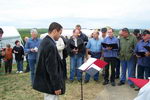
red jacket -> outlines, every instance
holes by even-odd
[[[8,60],[13,59],[12,48],[6,48],[5,53],[5,55],[4,60]]]

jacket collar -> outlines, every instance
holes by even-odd
[[[56,43],[54,39],[47,35],[46,38],[50,39],[56,46]]]

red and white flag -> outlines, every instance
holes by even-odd
[[[133,78],[129,77],[129,81],[130,79],[137,87],[141,88],[149,82],[149,79],[143,79]]]
[[[134,84],[135,83],[137,84],[138,83],[139,85],[139,81],[140,81],[140,85],[142,82],[142,85],[139,86],[142,86],[137,96],[134,100],[150,100],[150,81],[148,80],[140,79],[142,80],[137,80],[136,79],[136,82],[134,78]],[[132,77],[132,79],[130,78],[132,81],[133,79]]]
[[[85,72],[86,72],[92,76],[94,76],[97,72],[102,70],[107,64],[107,62],[105,62],[105,61],[94,58],[89,58],[87,61],[78,68],[79,69]]]

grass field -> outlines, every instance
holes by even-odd
[[[16,72],[16,65],[14,65],[12,74],[9,74],[5,75],[4,72],[4,67],[0,68],[0,100],[43,100],[43,94],[32,89],[30,82],[29,73],[18,74],[14,73]],[[80,92],[81,94],[80,87],[80,83],[77,81],[72,82],[74,83],[70,83],[67,79],[66,84],[66,91],[65,95],[60,96],[60,100],[80,100]],[[101,82],[99,82],[97,83],[91,79],[91,81],[87,84],[83,84],[84,94],[84,100],[94,100],[97,96],[100,91],[102,91],[103,87],[101,84],[103,83]],[[24,65],[25,67],[25,64]],[[69,68],[68,69],[69,71]]]

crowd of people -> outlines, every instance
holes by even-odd
[[[150,51],[144,47],[146,46],[150,47],[150,31],[145,29],[142,33],[140,29],[136,29],[131,33],[128,28],[124,28],[119,31],[119,36],[115,36],[114,29],[110,28],[102,28],[101,31],[96,30],[92,33],[90,38],[86,38],[88,37],[81,31],[81,26],[77,25],[73,31],[73,33],[72,37],[68,40],[67,45],[68,53],[70,57],[70,75],[69,79],[71,83],[72,82],[74,81],[75,76],[77,76],[77,80],[80,82],[81,81],[82,73],[78,68],[80,66],[90,57],[101,59],[102,59],[109,64],[104,68],[102,73],[104,80],[103,85],[107,85],[107,84],[111,83],[112,87],[116,85],[115,80],[120,78],[120,82],[118,83],[119,87],[120,85],[124,85],[126,81],[129,77],[135,77],[143,79],[147,79],[150,75],[150,66],[149,62],[150,58]],[[84,83],[88,83],[90,79],[90,75],[87,73],[85,74]],[[116,44],[118,48],[114,48],[110,46],[104,46],[101,44]],[[99,79],[99,73],[96,73],[93,78],[96,83]],[[135,86],[132,81],[128,80],[128,83],[131,88],[134,88]],[[109,67],[111,67],[111,70],[109,70]],[[127,71],[128,73],[128,77],[127,76]],[[111,75],[108,74],[111,73]]]
[[[119,31],[119,35],[117,37],[114,32],[115,32],[113,28],[103,28],[100,30],[95,30],[91,33],[91,37],[87,37],[82,31],[80,25],[76,25],[72,33],[72,36],[68,39],[61,35],[62,30],[62,26],[56,23],[51,23],[55,25],[50,25],[49,30],[48,29],[49,34],[43,39],[38,38],[38,33],[36,29],[32,29],[30,33],[31,33],[31,38],[25,37],[25,42],[24,47],[20,45],[20,41],[16,40],[15,45],[12,49],[8,43],[5,50],[1,50],[0,57],[4,59],[5,65],[5,73],[11,73],[12,69],[12,65],[13,53],[15,54],[15,58],[17,65],[17,73],[23,73],[23,66],[24,56],[26,56],[27,66],[25,72],[30,72],[31,82],[34,88],[40,91],[43,91],[46,93],[55,94],[61,94],[60,90],[61,88],[57,82],[64,82],[61,80],[59,80],[59,77],[63,77],[66,81],[67,78],[71,83],[74,82],[76,76],[79,82],[81,82],[83,72],[78,69],[83,63],[91,57],[103,60],[108,63],[106,67],[102,70],[103,81],[102,85],[106,85],[110,83],[113,86],[117,85],[115,79],[120,79],[118,85],[120,86],[125,84],[126,80],[128,80],[128,83],[131,88],[135,87],[133,82],[127,79],[130,77],[136,77],[142,79],[148,79],[150,76],[150,30],[144,30],[142,33],[140,29],[135,29],[132,34],[128,28],[124,28]],[[69,55],[70,61],[70,69],[70,75],[68,78],[67,72],[67,66],[66,59]],[[50,87],[56,87],[50,90],[58,90],[53,93],[53,91],[47,91],[48,86],[44,86],[45,83],[38,83],[42,80],[48,83]],[[84,83],[90,82],[90,78],[91,76],[87,73],[85,73]],[[94,81],[99,82],[99,72],[93,76]],[[48,66],[64,66],[59,69],[57,67],[58,73],[52,68]],[[3,31],[0,27],[0,35],[2,38]],[[38,87],[40,85],[46,87],[42,90],[42,88]],[[42,73],[42,71],[46,71],[46,73]],[[46,66],[47,67],[42,68],[42,66]],[[62,74],[60,70],[64,71]],[[61,75],[55,75],[59,73]],[[51,76],[49,77],[45,75]],[[61,62],[60,64],[59,59]],[[58,56],[59,53],[59,58]]]

